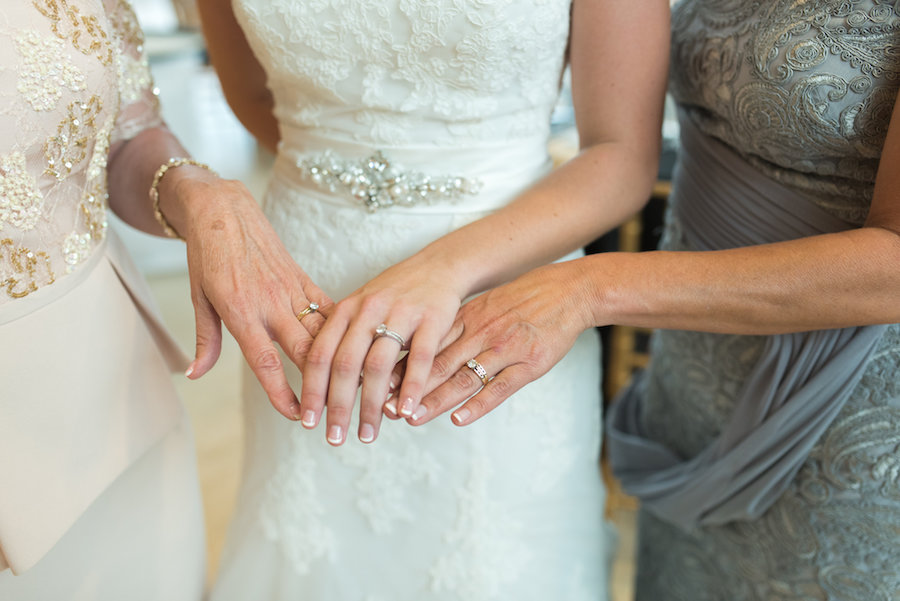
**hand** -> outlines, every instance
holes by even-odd
[[[465,401],[450,417],[458,425],[468,425],[492,410],[525,385],[543,375],[570,350],[579,334],[592,325],[593,315],[590,299],[577,286],[583,262],[576,260],[546,266],[532,271],[507,284],[484,293],[462,307],[449,333],[441,343],[442,349],[435,358],[425,389],[427,393],[421,402],[414,419],[406,420],[413,425],[421,425]],[[466,363],[473,358],[483,367],[489,380],[487,384]]]
[[[192,299],[196,322],[196,357],[186,373],[193,379],[199,378],[214,365],[220,353],[222,339],[221,322],[225,323],[276,410],[290,419],[301,419],[300,405],[286,378],[280,355],[273,342],[277,343],[297,366],[302,368],[313,339],[331,308],[332,302],[291,258],[257,204],[243,184],[197,173],[193,178],[180,180],[175,191],[181,207],[185,207],[184,236],[186,240]],[[311,303],[319,304],[319,311],[297,318]]]
[[[453,285],[452,279],[418,256],[390,268],[337,304],[313,343],[304,368],[301,401],[304,425],[310,427],[318,423],[327,401],[326,439],[333,445],[341,445],[345,440],[357,390],[362,380],[358,439],[367,443],[374,441],[378,434],[392,370],[399,358],[401,349],[408,349],[405,376],[397,396],[401,400],[399,410],[402,415],[411,417],[421,397],[440,340],[447,333],[460,306],[462,295]],[[389,335],[376,336],[376,328],[383,323],[401,338],[404,344]]]

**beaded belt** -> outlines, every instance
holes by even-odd
[[[437,176],[404,169],[398,165],[393,165],[380,150],[366,158],[354,160],[344,159],[330,150],[319,154],[306,156],[296,161],[301,177],[332,193],[343,192],[362,204],[371,212],[390,206],[408,206],[445,201],[455,201],[464,195],[477,195],[483,182],[458,176],[444,175]]]

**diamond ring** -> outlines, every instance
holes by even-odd
[[[474,358],[468,360],[465,365],[467,367],[473,371],[481,380],[484,386],[488,383],[489,379],[486,371],[484,367],[478,362]]]
[[[309,305],[296,315],[296,319],[300,320],[307,315],[314,313],[319,309],[319,304],[312,302]]]
[[[404,338],[398,333],[388,328],[385,323],[381,323],[375,330],[375,339],[382,337],[387,337],[392,339],[400,344],[401,348],[405,347],[406,343]]]

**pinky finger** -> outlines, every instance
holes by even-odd
[[[529,376],[526,369],[518,366],[510,366],[503,370],[492,379],[477,393],[451,414],[451,419],[455,425],[460,426],[468,425],[479,419],[497,407],[534,378]]]

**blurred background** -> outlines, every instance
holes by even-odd
[[[193,0],[131,0],[147,37],[146,46],[166,121],[194,157],[209,164],[224,177],[242,180],[258,199],[262,197],[274,157],[257,145],[229,110],[216,77],[207,60]],[[206,513],[210,579],[214,576],[235,498],[240,472],[242,438],[240,392],[241,355],[233,340],[226,332],[222,355],[213,371],[195,383],[177,375],[174,379],[194,423],[200,475]],[[193,351],[194,326],[183,242],[150,237],[112,218],[112,225],[125,242],[150,283],[165,320],[184,349]],[[615,250],[635,251],[655,247],[658,240],[678,133],[673,111],[669,105],[664,126],[664,149],[658,184],[645,210],[625,225],[589,246],[588,252]],[[633,598],[635,502],[622,494],[611,480],[608,515],[616,530],[619,543],[612,574],[612,601],[625,601]],[[608,398],[646,361],[646,340],[649,333],[629,328],[603,328],[605,388]],[[553,137],[550,150],[557,163],[566,160],[578,149],[567,77],[553,119]]]

